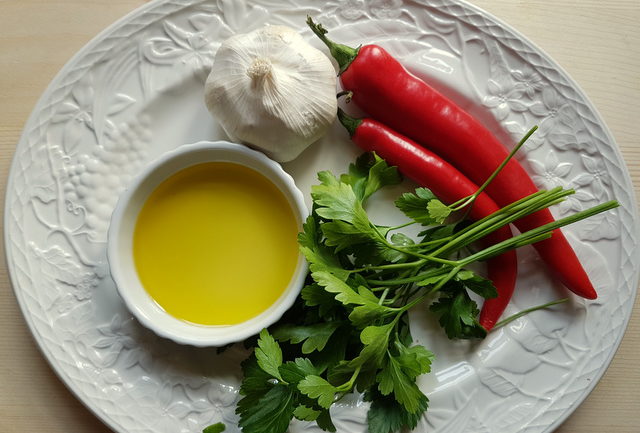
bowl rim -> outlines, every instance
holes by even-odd
[[[135,299],[124,274],[123,261],[127,262],[126,258],[121,257],[120,250],[123,244],[120,236],[127,211],[132,204],[136,203],[135,196],[151,177],[164,169],[167,173],[161,173],[158,180],[152,183],[151,192],[165,180],[180,171],[201,163],[220,161],[239,164],[257,171],[277,186],[289,203],[297,221],[299,231],[310,213],[302,193],[291,176],[284,170],[280,164],[258,151],[244,145],[222,140],[216,141],[201,141],[190,144],[184,144],[159,156],[147,164],[131,181],[127,187],[120,195],[112,213],[107,235],[107,264],[118,293],[133,316],[144,326],[159,335],[180,344],[185,344],[200,347],[217,347],[240,341],[257,334],[263,329],[278,321],[282,316],[294,303],[304,284],[308,270],[308,265],[302,253],[298,252],[298,261],[288,286],[280,297],[264,312],[246,321],[231,325],[201,325],[176,318],[167,312],[148,294],[144,302]],[[220,152],[237,155],[243,159],[237,160],[230,158],[214,158],[181,165],[176,169],[167,166],[172,161],[199,152]],[[166,318],[176,324],[176,328],[159,324],[146,313],[147,308],[153,308],[157,311],[161,311]],[[215,332],[208,336],[201,334],[208,329],[227,332]],[[258,167],[246,165],[247,159],[257,163]],[[287,191],[273,181],[273,177],[280,181]],[[190,329],[194,334],[184,334],[184,329]],[[142,283],[138,280],[140,287],[144,290]],[[143,197],[143,201],[148,198],[148,194]]]

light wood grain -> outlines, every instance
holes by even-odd
[[[640,44],[640,0],[476,0],[470,2],[490,12],[522,33],[549,54],[575,79],[596,106],[615,137],[627,164],[638,194],[640,183],[640,144],[636,138],[640,111]],[[38,98],[59,69],[89,40],[114,21],[146,2],[139,0],[0,0],[0,191],[3,197],[11,158],[23,127]],[[0,274],[0,431],[8,433],[43,431],[50,433],[100,433],[110,431],[76,399],[57,378],[37,348],[26,327],[11,289],[3,259]],[[640,430],[640,306],[638,301],[622,344],[608,370],[593,392],[568,420],[557,431],[561,433],[628,433]]]

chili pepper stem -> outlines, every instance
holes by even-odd
[[[337,116],[342,125],[346,128],[350,136],[353,137],[355,133],[357,128],[362,124],[362,119],[357,119],[346,114],[342,109],[338,108]]]
[[[343,90],[339,92],[338,92],[336,96],[338,99],[344,96],[345,97],[345,101],[346,103],[350,103],[352,99],[353,95],[353,92],[349,90]]]
[[[320,24],[316,24],[309,15],[307,17],[306,23],[310,28],[320,39],[328,47],[331,54],[337,62],[339,67],[339,75],[345,70],[346,70],[356,57],[359,51],[360,47],[355,48],[336,43],[327,38],[326,35],[329,32]]]

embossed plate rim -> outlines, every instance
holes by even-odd
[[[176,6],[177,11],[181,6],[188,7],[196,2],[164,2],[160,0],[156,0],[133,11],[105,29],[70,59],[53,80],[36,105],[26,124],[25,129],[18,145],[24,141],[30,127],[36,119],[45,102],[56,89],[54,85],[59,83],[78,59],[82,57],[113,31],[126,24],[134,18],[147,12],[164,3]],[[74,380],[70,378],[63,368],[55,362],[55,358],[42,341],[43,337],[38,333],[25,303],[17,289],[19,285],[14,273],[10,271],[10,276],[15,295],[31,332],[50,365],[66,386],[91,410],[106,424],[112,427],[123,428],[119,423],[100,408],[95,401],[82,398],[82,392]],[[486,17],[519,38],[543,56],[573,87],[584,100],[590,110],[594,112],[600,121],[601,117],[591,102],[571,77],[545,53],[518,32],[492,15],[465,1],[458,0],[459,4]],[[9,270],[13,270],[15,265],[9,242],[9,225],[6,221],[10,203],[7,199],[5,203],[5,244],[7,252],[6,259]],[[610,352],[604,365],[608,366],[619,345],[629,320],[632,303],[625,308],[627,313],[616,342]],[[589,393],[607,369],[601,367],[591,384],[582,391],[576,402],[580,403]],[[573,404],[548,428],[554,428],[566,419],[578,404]],[[615,142],[611,134],[603,121],[600,125],[611,144]],[[612,149],[615,155],[620,161],[624,161],[617,146],[613,145]],[[632,211],[637,218],[637,209],[634,196],[630,194],[629,198],[634,207]],[[7,188],[7,196],[13,187],[14,177],[10,175]],[[622,170],[625,184],[631,185],[627,170]],[[10,174],[14,172],[18,163],[16,154],[13,159]],[[633,292],[635,298],[638,279],[638,273],[636,269]],[[636,223],[635,231],[637,236],[638,228]]]
[[[68,60],[47,86],[45,90],[37,101],[27,120],[20,136],[10,165],[5,196],[4,215],[4,231],[5,263],[7,267],[11,286],[24,319],[27,324],[32,338],[36,342],[36,346],[56,375],[72,394],[106,426],[112,429],[122,429],[121,425],[115,420],[111,418],[92,400],[84,398],[78,384],[68,376],[61,365],[55,362],[55,358],[41,340],[42,338],[37,331],[33,322],[34,318],[30,315],[26,305],[21,296],[13,269],[13,260],[9,243],[9,225],[7,219],[10,203],[7,199],[13,187],[15,167],[18,163],[17,149],[26,139],[30,125],[35,121],[46,100],[56,91],[56,86],[74,65],[76,61],[88,53],[107,36],[136,17],[141,15],[161,4],[165,0],[153,0],[131,11],[112,23],[96,35]]]
[[[585,103],[601,122],[601,126],[606,136],[613,145],[612,147],[615,154],[621,161],[625,161],[616,140],[613,135],[600,112],[577,81],[570,75],[564,67],[557,62],[543,49],[510,24],[491,13],[473,4],[468,0],[457,0],[469,7],[484,15],[528,44],[550,63],[571,85],[583,98]],[[638,286],[640,282],[640,271],[637,267],[633,284],[633,293],[627,307],[627,313],[619,335],[602,367],[595,376],[591,383],[575,401],[573,406],[564,411],[545,431],[551,432],[560,427],[585,400],[595,388],[608,369],[619,348],[629,323],[638,292]],[[638,209],[638,203],[634,194],[629,195],[635,218],[635,229],[636,239],[640,238],[640,225]],[[633,192],[634,188],[625,163],[623,174],[625,182]],[[638,252],[638,246],[635,251]]]

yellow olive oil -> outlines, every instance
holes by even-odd
[[[269,308],[282,294],[290,282],[298,260],[297,232],[298,228],[292,208],[283,193],[263,175],[249,168],[229,162],[208,162],[187,168],[171,176],[157,187],[147,199],[137,219],[133,241],[133,256],[138,275],[146,291],[166,312],[179,319],[201,325],[232,325],[251,319]]]

